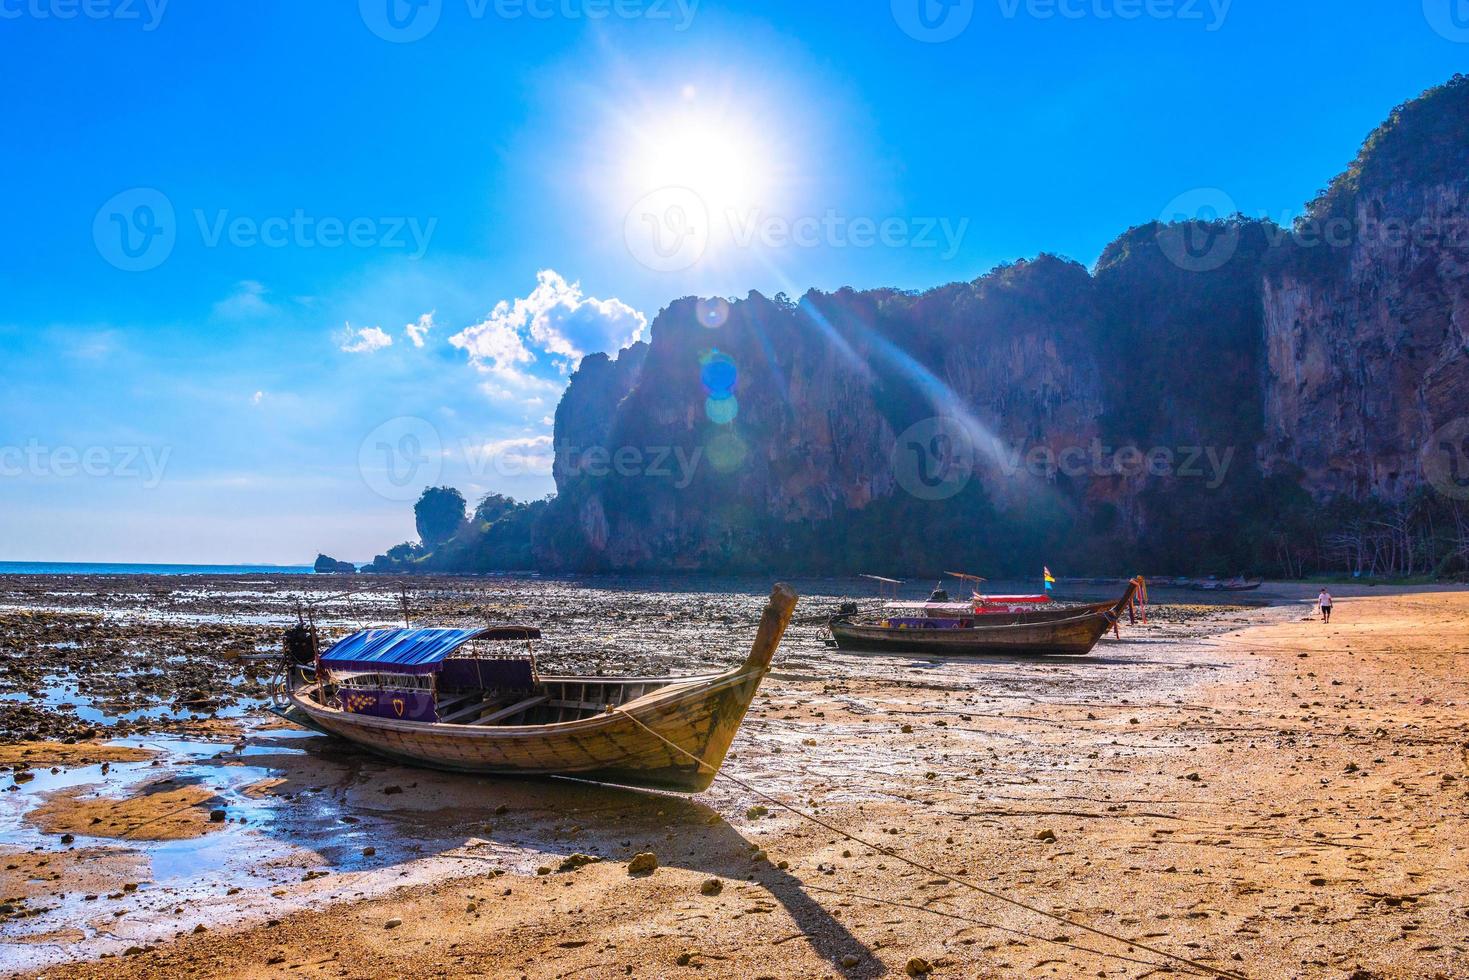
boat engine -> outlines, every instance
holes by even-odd
[[[295,667],[311,667],[315,665],[318,649],[318,642],[314,627],[299,621],[296,625],[286,630],[283,636],[283,649],[286,660]]]

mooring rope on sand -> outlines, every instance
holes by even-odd
[[[690,759],[702,768],[711,770],[717,778],[723,778],[767,801],[839,836],[921,871],[932,874],[992,899],[1088,933],[1164,958],[1208,975],[1237,980],[1246,980],[1243,974],[1214,967],[1065,917],[1050,911],[1007,896],[935,868],[922,864],[884,846],[861,838],[814,815],[779,799],[732,775],[723,772],[674,743],[649,727],[624,709],[617,710],[639,727],[676,752]],[[911,907],[953,919],[951,914],[918,906]]]

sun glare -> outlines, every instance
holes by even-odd
[[[719,216],[727,211],[772,207],[779,163],[771,144],[753,123],[728,110],[703,108],[686,88],[682,104],[649,117],[634,132],[627,152],[626,179],[638,196],[665,188],[686,188],[698,194],[711,213]]]

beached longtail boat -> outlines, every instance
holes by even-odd
[[[1117,625],[1147,586],[1140,576],[1131,580],[1122,598],[1114,602],[1062,609],[998,615],[957,614],[951,615],[891,616],[872,622],[862,622],[850,617],[836,617],[827,625],[838,648],[846,650],[918,653],[959,656],[1010,654],[1025,655],[1082,656],[1090,653],[1102,636]]]
[[[349,636],[319,655],[299,648],[286,675],[291,679],[276,713],[298,724],[349,740],[376,753],[405,762],[446,770],[493,774],[575,776],[599,781],[688,792],[705,790],[719,768],[790,621],[798,597],[786,586],[777,584],[764,611],[749,655],[741,665],[723,673],[695,677],[615,678],[600,676],[540,676],[532,656],[507,657],[490,644],[538,639],[535,628],[368,630]]]

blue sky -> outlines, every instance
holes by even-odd
[[[305,562],[321,550],[357,561],[413,536],[410,500],[427,480],[533,498],[553,489],[545,468],[555,403],[579,357],[626,343],[674,297],[880,286],[919,288],[976,277],[1000,262],[1051,250],[1091,264],[1111,239],[1197,189],[1220,189],[1246,214],[1290,220],[1394,106],[1469,65],[1469,26],[1449,0],[1288,4],[1235,0],[864,0],[827,4],[653,0],[374,0],[321,4],[266,0],[0,0],[1,192],[10,232],[0,245],[0,351],[8,368],[0,402],[0,560]]]

